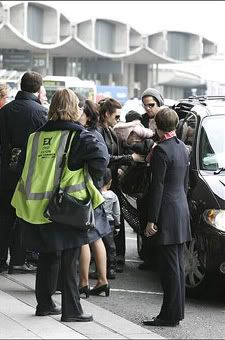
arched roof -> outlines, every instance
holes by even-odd
[[[28,49],[35,53],[45,53],[47,49],[50,56],[54,56],[94,58],[98,57],[124,61],[130,63],[151,64],[176,63],[181,60],[173,58],[168,54],[168,37],[173,40],[173,34],[165,31],[151,34],[147,37],[128,25],[118,21],[100,18],[91,19],[86,21],[74,24],[54,7],[54,1],[52,6],[46,5],[37,1],[25,1],[8,7],[0,1],[0,18],[2,18],[2,22],[0,22],[0,43],[1,49],[15,48],[16,49]],[[191,42],[187,48],[186,54],[189,61],[194,56],[195,60],[204,56],[204,52],[208,55],[215,54],[216,48],[215,44],[200,36],[185,32]],[[33,28],[38,22],[39,30]]]

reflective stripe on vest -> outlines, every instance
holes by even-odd
[[[61,169],[62,159],[69,131],[43,131],[34,133],[29,136],[27,147],[26,159],[22,174],[14,193],[11,203],[16,210],[16,215],[26,221],[33,224],[43,224],[51,222],[43,215],[50,198],[58,184],[59,177]],[[68,192],[72,196],[82,200],[87,199],[88,191],[91,197],[92,203],[94,209],[104,202],[104,199],[100,192],[95,186],[91,178],[85,168],[81,168],[77,170],[69,170],[68,165],[68,156],[72,141],[72,137],[68,149],[66,162],[61,179],[60,187]]]
[[[19,183],[18,189],[26,195],[26,199],[33,200],[39,200],[47,198],[50,199],[54,191],[50,191],[38,193],[32,193],[31,191],[32,177],[34,173],[35,167],[36,156],[38,152],[38,145],[40,137],[40,132],[36,132],[34,135],[31,152],[31,157],[25,186],[22,180]],[[58,179],[61,171],[60,164],[61,164],[64,151],[67,139],[69,132],[67,131],[62,131],[61,134],[59,146],[57,153],[56,160],[54,179],[54,189],[58,183]],[[86,188],[85,182],[77,184],[68,186],[64,188],[66,192],[70,193],[82,190]],[[90,180],[89,173],[86,180]],[[72,137],[71,140],[72,142]]]

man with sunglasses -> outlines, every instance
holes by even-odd
[[[141,121],[143,125],[147,128],[149,128],[155,131],[156,127],[154,118],[160,107],[164,105],[164,99],[161,93],[157,90],[153,88],[147,88],[142,94],[141,98],[143,106],[146,111],[147,112],[142,115],[142,119]]]

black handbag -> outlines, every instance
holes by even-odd
[[[95,227],[94,211],[91,200],[90,193],[86,200],[81,200],[74,197],[68,194],[64,189],[60,188],[60,183],[64,167],[66,161],[66,157],[72,135],[73,132],[70,132],[67,141],[62,160],[61,169],[60,173],[57,187],[49,201],[48,205],[44,212],[44,216],[51,221],[61,224],[69,225],[75,228],[83,230],[88,230]],[[87,166],[85,169],[85,185],[87,178]]]

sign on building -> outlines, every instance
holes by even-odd
[[[31,51],[27,50],[7,49],[3,49],[2,48],[1,53],[3,57],[3,68],[9,70],[26,71],[31,69],[32,67],[32,55]]]

